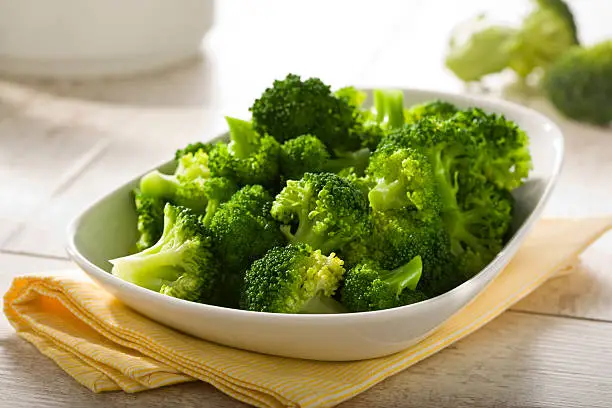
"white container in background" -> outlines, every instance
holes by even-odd
[[[81,79],[100,77],[123,76],[158,70],[198,56],[203,38],[212,25],[214,14],[214,0],[0,0],[0,73],[14,76]]]

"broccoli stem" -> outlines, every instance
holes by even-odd
[[[209,226],[212,219],[214,215],[220,204],[219,200],[208,200],[206,208],[204,217],[202,217],[202,222],[205,226]]]
[[[404,289],[415,290],[420,279],[423,267],[421,256],[415,256],[411,261],[391,271],[384,271],[380,273],[381,278],[391,286],[393,287],[398,297]]]
[[[113,274],[124,280],[145,288],[155,291],[159,291],[165,283],[174,281],[180,276],[181,272],[177,266],[181,261],[181,251],[174,251],[158,253],[149,253],[157,250],[157,246],[162,245],[158,242],[156,245],[143,252],[130,256],[119,259],[114,262],[114,269]]]
[[[170,199],[174,196],[178,186],[178,181],[175,176],[164,174],[156,170],[154,170],[143,176],[140,182],[140,189],[143,194],[154,197],[165,199]]]
[[[307,302],[298,313],[303,314],[330,314],[347,313],[347,309],[339,302],[332,298],[323,295],[319,295],[314,297]]]
[[[387,107],[388,125],[391,129],[403,127],[404,123],[404,105],[403,92],[399,90],[389,90],[385,92],[385,100]]]
[[[386,116],[385,91],[381,89],[377,89],[373,91],[374,106],[376,113],[376,123],[382,123]]]
[[[249,157],[256,152],[258,146],[257,135],[250,122],[244,121],[236,118],[226,117],[226,121],[229,127],[231,140],[228,146],[234,156],[240,159],[244,159]]]
[[[376,185],[369,191],[368,196],[370,202],[374,210],[381,211],[404,208],[407,197],[406,191],[399,179],[389,183],[384,179],[380,179]]]
[[[363,148],[358,150],[349,152],[335,152],[337,158],[328,160],[323,167],[323,170],[335,173],[339,173],[341,170],[352,167],[358,175],[363,175],[368,165],[371,151],[367,148]]]

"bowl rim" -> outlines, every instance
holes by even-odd
[[[456,92],[448,92],[418,88],[394,87],[355,87],[368,93],[375,89],[395,89],[410,94],[419,94],[430,99],[439,98],[450,98],[473,104],[485,103],[503,112],[512,111],[521,116],[530,116],[548,127],[547,132],[557,133],[557,153],[550,178],[543,191],[540,199],[533,210],[491,262],[469,279],[450,290],[439,295],[416,303],[383,310],[329,314],[296,314],[250,311],[194,302],[165,295],[139,286],[121,279],[104,270],[85,257],[77,248],[75,240],[80,223],[99,203],[112,197],[113,193],[140,178],[145,172],[129,180],[114,190],[95,200],[85,209],[71,220],[66,229],[68,238],[65,248],[69,256],[86,274],[91,275],[96,279],[104,280],[116,286],[122,286],[137,293],[180,307],[185,307],[205,313],[220,313],[237,318],[260,318],[273,319],[281,322],[289,319],[294,323],[323,322],[335,324],[342,320],[347,321],[353,320],[389,318],[411,309],[427,307],[432,304],[442,302],[467,286],[472,285],[490,271],[496,268],[498,263],[504,262],[506,253],[523,241],[541,215],[556,186],[565,161],[565,139],[562,131],[555,121],[548,116],[529,107],[493,96],[477,95],[468,95]],[[175,160],[166,160],[148,171],[170,164]],[[209,139],[217,140],[226,135],[227,131]],[[476,298],[477,294],[467,301],[467,304]],[[497,275],[501,272],[502,268],[498,268]]]

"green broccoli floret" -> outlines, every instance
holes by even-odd
[[[164,227],[161,237],[153,246],[135,254],[111,260],[112,268],[112,274],[124,280],[145,288],[171,296],[195,302],[206,302],[211,296],[218,279],[219,269],[212,247],[213,243],[209,233],[199,221],[197,215],[188,208],[166,204],[164,208]]]
[[[360,146],[360,140],[356,137],[351,137],[350,129],[354,126],[353,110],[346,100],[336,97],[332,92],[330,87],[317,78],[302,80],[299,75],[289,74],[283,79],[274,81],[272,87],[266,89],[260,97],[256,99],[250,109],[255,130],[261,134],[268,134],[274,137],[281,143],[301,135],[311,134],[316,136],[320,139],[331,149],[357,150]]]
[[[157,170],[153,170],[142,177],[140,181],[140,191],[148,196],[172,202],[174,204],[187,207],[196,211],[204,211],[208,202],[202,192],[202,186],[210,176],[210,170],[208,166],[209,160],[208,154],[201,149],[195,153],[187,153],[179,158],[177,168],[173,174],[164,174]]]
[[[280,145],[273,137],[257,133],[253,128],[251,122],[229,117],[225,117],[229,127],[230,139],[229,143],[219,142],[209,152],[209,165],[212,175],[229,178],[241,186],[259,184],[271,189],[278,184],[279,176],[279,163]]]
[[[453,28],[448,46],[447,54],[445,58],[445,66],[456,76],[464,82],[478,82],[488,75],[498,73],[508,68],[511,58],[511,53],[515,43],[518,30],[512,27],[490,24],[482,14],[463,22]]]
[[[329,172],[338,173],[344,169],[353,168],[356,173],[362,174],[369,162],[370,150],[365,148],[352,152],[340,152],[332,156],[323,142],[315,136],[311,135],[303,135],[296,138],[288,140],[281,146],[280,166],[281,172],[285,179],[294,180],[300,179],[305,172]]]
[[[417,256],[408,262],[392,270],[386,270],[376,263],[371,261],[360,264],[348,270],[341,291],[341,303],[351,312],[362,312],[389,309],[415,303],[427,299],[423,293],[416,290],[423,269],[421,258]]]
[[[368,215],[370,210],[367,199],[358,185],[348,179],[332,173],[305,173],[301,180],[289,180],[285,188],[276,196],[271,209],[271,215],[277,220],[283,224],[281,228],[283,233],[291,243],[303,242],[315,249],[319,249],[325,254],[337,251],[350,241],[354,239],[368,234],[370,228]]]
[[[458,112],[448,120],[454,126],[461,127],[472,137],[480,153],[469,164],[468,169],[471,177],[483,178],[500,188],[510,191],[522,185],[533,167],[531,155],[529,148],[529,139],[526,133],[514,122],[507,119],[504,115],[486,112],[480,108],[470,108]]]
[[[513,43],[509,65],[511,69],[515,71],[519,78],[524,79],[538,68],[545,69],[573,46],[577,45],[576,27],[570,10],[561,0],[547,1],[536,1],[536,8],[524,19]]]
[[[599,126],[608,126],[612,120],[612,105],[611,101],[612,89],[612,40],[608,40],[590,47],[582,48],[576,47],[565,54],[549,67],[544,77],[541,85],[548,98],[561,114],[574,120]]]
[[[458,111],[458,108],[452,103],[440,100],[433,100],[423,103],[417,104],[405,109],[404,114],[405,122],[409,124],[413,123],[427,116],[433,116],[442,119],[450,117]]]
[[[202,222],[207,226],[210,225],[211,220],[219,206],[224,202],[228,201],[238,190],[238,186],[230,179],[223,177],[211,177],[202,185],[203,189],[203,193],[207,200],[207,204],[205,214],[202,218]]]
[[[207,153],[209,153],[213,146],[213,145],[209,143],[199,142],[195,142],[189,144],[181,149],[176,150],[175,155],[175,160],[180,160],[181,157],[190,154],[194,154],[200,151]]]
[[[137,228],[139,235],[136,245],[137,251],[141,251],[152,246],[158,241],[162,234],[164,225],[164,211],[165,203],[163,200],[145,195],[140,190],[136,189],[133,192],[135,204],[135,209],[137,217]]]
[[[344,311],[343,307],[333,299],[344,275],[343,261],[337,257],[333,253],[327,256],[303,243],[299,243],[270,249],[261,259],[255,260],[246,273],[241,298],[241,309],[261,312],[282,313],[340,313]]]

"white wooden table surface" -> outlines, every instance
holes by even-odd
[[[274,79],[291,71],[307,76],[316,74],[333,85],[404,86],[460,91],[463,86],[443,69],[441,59],[449,28],[459,20],[491,7],[496,14],[511,20],[525,9],[527,2],[435,1],[326,2],[317,0],[299,4],[270,0],[254,2],[231,0],[217,5],[218,24],[205,41],[205,58],[163,73],[118,81],[74,84],[0,82],[0,294],[5,292],[13,276],[23,273],[71,266],[63,249],[65,224],[95,197],[170,156],[175,148],[191,141],[212,137],[223,128],[223,114],[244,115],[253,97]],[[486,327],[455,345],[341,405],[348,407],[475,407],[612,407],[612,237],[605,236],[585,253],[576,272],[549,282]],[[185,407],[237,407],[242,405],[207,385],[192,383],[131,395],[116,393],[96,395],[79,385],[28,344],[17,338],[2,315],[0,325],[0,406],[39,407],[164,407],[178,405]],[[545,102],[528,100],[528,104],[548,114],[561,125],[567,139],[567,158],[560,183],[546,211],[546,216],[612,215],[612,131],[592,128],[563,120]],[[578,0],[572,2],[586,42],[612,36],[612,29],[606,28],[612,12],[606,0]]]

